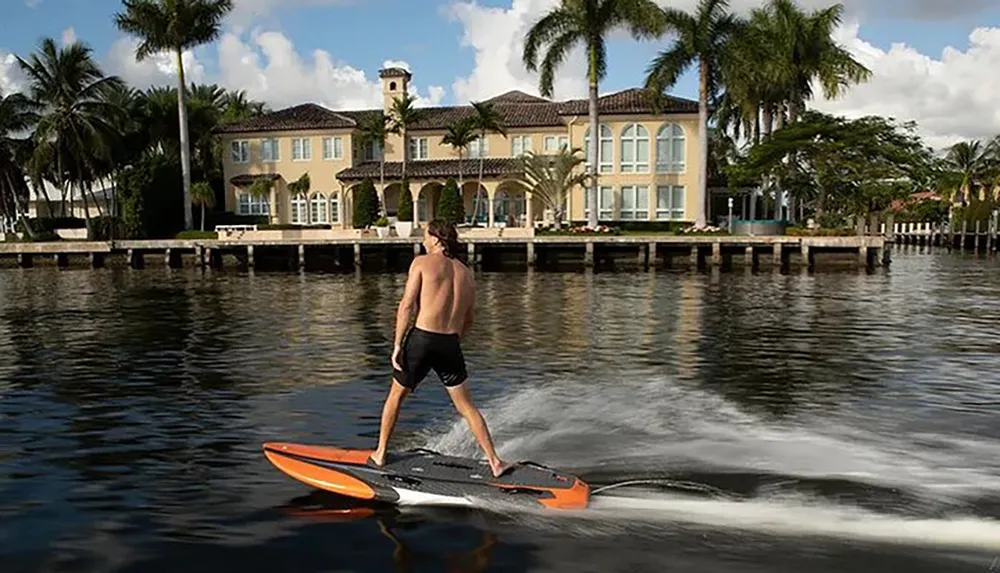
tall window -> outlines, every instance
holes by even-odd
[[[307,214],[306,207],[307,201],[305,193],[300,193],[291,198],[291,211],[290,213],[291,223],[299,225],[307,223]]]
[[[649,199],[647,186],[622,186],[621,193],[620,218],[624,220],[646,220],[649,216]]]
[[[488,149],[488,138],[478,138],[468,145],[468,157],[473,158],[488,157],[489,150]]]
[[[328,204],[326,195],[322,193],[313,193],[310,203],[311,211],[310,209],[311,223],[318,224],[323,224],[328,223]]]
[[[292,161],[306,161],[311,160],[311,139],[307,138],[292,138]]]
[[[231,142],[231,161],[234,163],[249,163],[249,142],[245,140],[237,140]]]
[[[612,187],[608,186],[601,186],[598,190],[598,220],[609,220],[613,218],[613,212],[614,204]],[[584,216],[588,219],[590,214],[589,205],[589,198],[591,194],[591,189],[587,187],[584,198]]]
[[[656,172],[676,173],[685,171],[685,137],[684,130],[679,124],[671,123],[661,127],[657,134],[656,145]]]
[[[261,162],[276,162],[280,160],[278,140],[273,138],[261,140]]]
[[[382,154],[382,150],[381,145],[377,142],[369,142],[364,145],[363,156],[365,161],[378,161]]]
[[[340,211],[339,192],[335,191],[331,193],[330,200],[330,215],[332,223],[340,223]]]
[[[648,173],[650,151],[648,130],[640,124],[631,124],[624,129],[621,136],[621,173]]]
[[[672,220],[684,219],[685,211],[684,207],[685,199],[685,186],[663,185],[657,187],[656,219],[674,219]]]
[[[343,159],[343,138],[339,136],[335,137],[327,137],[323,138],[323,160],[338,160]]]
[[[428,139],[425,137],[415,137],[409,139],[409,151],[410,159],[419,160],[423,160],[428,158]]]
[[[613,136],[610,127],[604,124],[600,124],[599,131],[598,162],[598,171],[601,173],[611,173],[613,169]],[[589,170],[590,164],[590,130],[588,126],[585,136],[585,149],[586,165]]]
[[[530,135],[520,135],[511,137],[511,143],[512,151],[511,153],[512,157],[518,157],[528,152],[532,151],[532,139]]]

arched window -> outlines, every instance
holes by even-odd
[[[640,124],[632,124],[625,127],[621,136],[621,165],[620,169],[622,173],[648,173],[650,151],[648,130]]]
[[[330,201],[330,205],[331,223],[340,223],[340,209],[339,192],[331,192]]]
[[[523,193],[515,195],[512,197],[506,192],[501,190],[495,193],[494,198],[494,221],[498,223],[510,224],[512,220],[514,226],[519,226],[521,216],[526,215],[526,197]]]
[[[656,143],[656,172],[677,173],[685,171],[685,135],[683,127],[675,123],[668,123],[661,127],[657,134]]]
[[[300,193],[291,198],[291,209],[290,213],[291,219],[291,224],[301,225],[307,223],[307,201],[305,193]]]
[[[322,193],[316,193],[312,195],[311,204],[311,223],[316,224],[324,224],[329,222],[328,211],[328,204],[326,195]]]
[[[612,130],[605,124],[600,124],[600,133],[598,151],[598,171],[601,173],[611,173],[613,169],[613,137]],[[590,128],[588,127],[585,133],[584,142],[584,148],[587,168],[589,169],[590,149]]]

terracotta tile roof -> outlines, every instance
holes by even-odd
[[[342,114],[313,103],[307,103],[279,110],[244,121],[222,125],[216,128],[216,132],[223,133],[235,133],[252,132],[350,128],[355,126],[355,120]]]
[[[598,113],[607,115],[614,114],[646,114],[653,113],[652,103],[642,88],[633,88],[603,96],[598,98]],[[671,96],[661,96],[662,109],[660,113],[698,113],[698,102],[693,100]],[[578,99],[565,102],[559,105],[561,115],[587,115],[589,111],[589,99]]]
[[[310,103],[281,110],[242,122],[221,126],[216,131],[222,133],[256,132],[315,129],[355,128],[369,114],[380,116],[383,112],[379,109],[333,111],[318,105]],[[515,90],[487,99],[504,118],[505,128],[563,127],[565,123],[562,116],[571,115],[587,116],[588,112],[588,100],[583,99],[555,102]],[[600,114],[633,114],[652,113],[652,107],[641,88],[633,88],[601,97],[598,101]],[[445,129],[453,123],[472,115],[472,106],[421,107],[425,115],[424,119],[411,127],[415,131]],[[662,95],[663,113],[697,113],[698,105],[697,101]]]
[[[486,100],[493,103],[531,103],[552,104],[553,102],[544,98],[528,94],[518,90],[512,90],[505,93]]]
[[[278,174],[271,173],[269,174],[244,174],[236,175],[230,178],[230,183],[239,187],[250,186],[258,179],[270,179],[272,182],[282,177]]]
[[[431,160],[409,161],[407,165],[407,176],[411,179],[445,179],[449,177],[458,177],[459,159],[448,159],[446,160]],[[520,173],[520,161],[516,158],[486,158],[483,167],[483,177],[495,177]],[[377,182],[380,176],[380,164],[376,161],[362,163],[338,172],[336,178],[345,181],[358,181],[369,178]],[[468,180],[479,176],[479,159],[465,159],[461,161],[463,175]],[[399,180],[402,174],[402,162],[386,162],[384,166],[386,181]]]

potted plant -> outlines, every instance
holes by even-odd
[[[375,221],[374,225],[376,229],[379,238],[387,237],[389,233],[389,221],[385,216],[381,216]]]

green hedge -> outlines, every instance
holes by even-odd
[[[213,231],[187,230],[177,234],[175,238],[179,240],[209,240],[218,238],[217,232]]]

